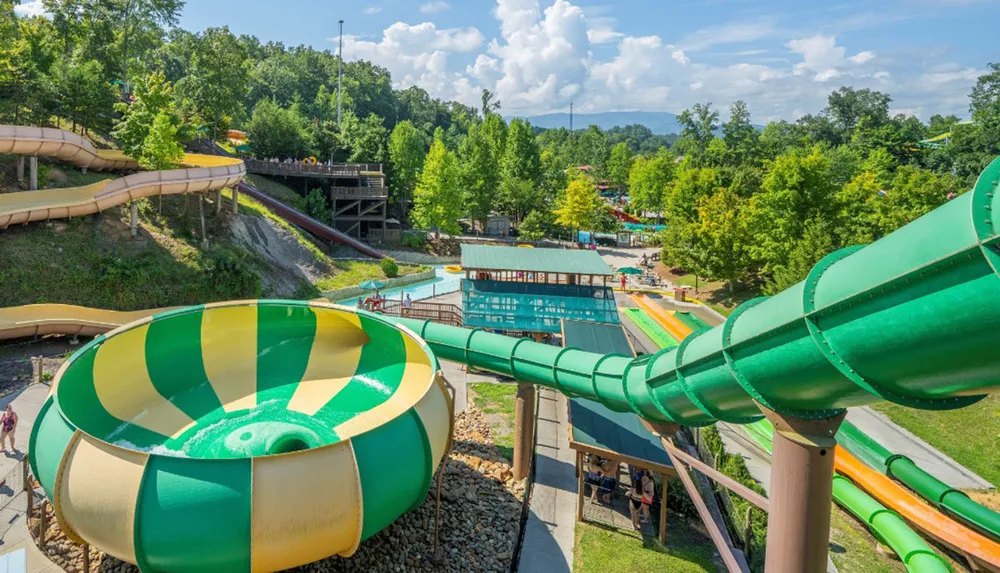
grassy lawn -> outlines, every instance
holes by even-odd
[[[469,385],[470,395],[476,407],[486,414],[491,426],[493,440],[506,459],[513,461],[514,421],[515,398],[517,385],[513,383],[473,383]]]
[[[4,231],[0,253],[0,307],[36,303],[64,303],[119,310],[133,310],[259,297],[261,288],[258,269],[261,262],[252,255],[230,243],[226,236],[210,236],[222,226],[213,216],[205,215],[211,241],[208,249],[200,247],[196,201],[191,202],[185,213],[181,196],[163,199],[163,214],[146,218],[146,214],[155,210],[154,203],[143,201],[142,212],[148,234],[145,241],[132,241],[129,237],[126,208],[112,208],[98,216],[13,227]]]
[[[657,539],[643,536],[639,533],[631,530],[623,530],[587,523],[577,523],[574,560],[574,571],[578,573],[604,573],[614,571],[637,573],[690,573],[713,572],[719,570],[713,559],[715,551],[711,541],[680,518],[675,516],[668,519],[666,546],[660,545]]]
[[[995,485],[1000,484],[1000,438],[1000,395],[992,394],[974,405],[952,411],[922,411],[887,403],[875,405],[875,409],[885,414],[898,424]]]
[[[355,261],[335,261],[334,263],[341,272],[321,279],[315,283],[321,292],[356,286],[366,280],[383,280],[387,278],[381,269],[378,263]],[[404,276],[428,270],[428,267],[399,264],[399,276]]]
[[[297,192],[275,180],[259,175],[248,174],[246,178],[247,182],[259,190],[280,201],[302,212],[306,212],[306,199]]]

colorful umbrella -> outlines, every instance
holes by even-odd
[[[633,267],[624,267],[618,270],[618,272],[627,275],[642,275],[643,271],[637,268]]]
[[[385,287],[385,283],[381,281],[375,280],[367,280],[359,284],[359,288],[366,290],[376,290],[381,289]]]

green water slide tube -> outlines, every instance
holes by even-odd
[[[642,309],[638,308],[624,308],[623,311],[626,317],[629,319],[660,348],[669,348],[677,346],[677,341]]]
[[[856,486],[848,479],[836,474],[833,478],[833,495],[834,501],[864,523],[877,539],[896,553],[909,571],[917,573],[953,571],[950,565],[942,558],[915,532],[906,523],[898,514],[888,509]],[[766,419],[742,427],[766,452],[771,453],[773,440],[773,427]]]
[[[704,328],[708,328],[710,325],[695,315],[691,312],[681,311],[675,311],[674,316],[694,332]]]
[[[828,255],[812,269],[805,280],[772,297],[754,299],[739,306],[723,325],[694,333],[675,348],[636,358],[602,355],[412,319],[396,319],[424,338],[438,357],[456,361],[601,402],[612,410],[633,412],[652,422],[700,426],[719,421],[746,423],[761,418],[758,404],[784,415],[806,418],[826,418],[848,407],[886,401],[921,409],[951,409],[967,406],[1000,389],[1000,354],[996,350],[996,333],[1000,328],[1000,231],[991,213],[1000,209],[997,193],[1000,159],[985,169],[974,189],[870,245],[847,248]]]
[[[838,442],[852,454],[874,468],[897,480],[932,504],[940,511],[967,523],[993,539],[1000,540],[1000,514],[975,502],[963,492],[951,487],[925,471],[904,455],[894,454],[846,420],[842,425],[837,436]]]

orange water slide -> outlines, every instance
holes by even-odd
[[[992,571],[1000,571],[1000,545],[971,529],[939,512],[892,479],[867,466],[840,446],[836,446],[835,467],[836,471],[852,480],[857,486],[865,490],[921,531],[961,554],[966,556],[980,566]]]
[[[692,329],[683,323],[670,313],[643,294],[634,294],[631,298],[639,307],[643,309],[673,337],[679,342],[683,340],[692,333]]]

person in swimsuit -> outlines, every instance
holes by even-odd
[[[17,414],[13,411],[12,406],[8,404],[3,415],[0,419],[0,451],[6,451],[6,440],[9,438],[11,452],[16,452],[15,443],[15,432],[18,419]]]

